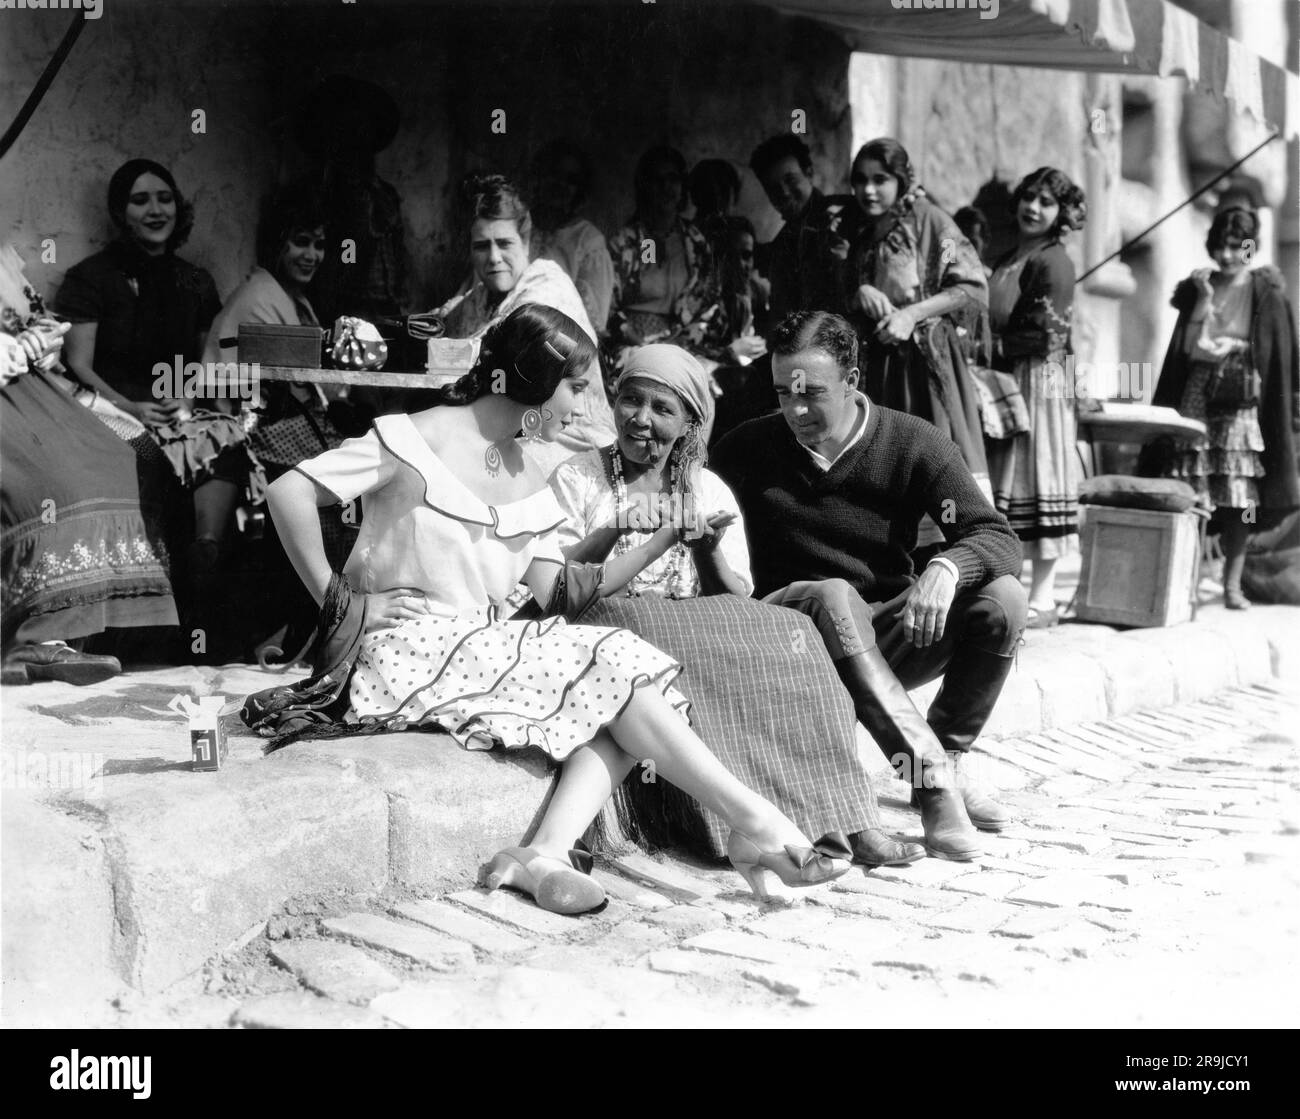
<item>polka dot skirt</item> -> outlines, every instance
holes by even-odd
[[[558,761],[589,741],[622,711],[638,686],[655,686],[686,719],[690,704],[672,684],[681,669],[677,662],[626,630],[567,624],[562,618],[528,622],[496,621],[494,612],[486,609],[451,617],[427,616],[366,635],[350,686],[350,710],[355,717],[398,715],[410,722],[442,726],[469,749],[536,746]]]

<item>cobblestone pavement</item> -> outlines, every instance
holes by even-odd
[[[113,1024],[127,1027],[718,1026],[811,1025],[1276,1026],[1297,1024],[1300,852],[1299,690],[1262,685],[1226,692],[1212,700],[1018,739],[982,741],[977,761],[1020,821],[1000,836],[985,836],[986,856],[968,865],[931,860],[898,870],[854,871],[833,884],[801,892],[790,906],[760,906],[731,870],[636,854],[603,862],[596,871],[612,898],[603,913],[570,919],[545,913],[517,895],[468,888],[428,897],[395,890],[375,896],[317,897],[290,904],[238,952],[212,963],[193,983],[160,997],[119,1001]],[[886,827],[914,835],[919,826],[901,783],[881,780]]]

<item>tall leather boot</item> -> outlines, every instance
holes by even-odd
[[[1010,672],[1014,658],[989,652],[963,644],[948,665],[940,690],[930,707],[926,720],[949,755],[970,820],[980,830],[998,832],[1010,824],[1010,816],[1004,808],[966,778],[962,771],[963,757],[986,725]]]
[[[966,862],[981,855],[981,849],[956,783],[948,756],[877,648],[873,647],[863,653],[837,661],[835,666],[854,703],[856,714],[884,754],[914,788],[914,801],[920,808],[927,852],[931,857]]]

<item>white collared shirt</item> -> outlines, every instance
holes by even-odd
[[[833,460],[829,460],[820,454],[807,447],[803,448],[812,460],[814,465],[824,473],[830,471],[836,463],[858,443],[864,436],[869,417],[870,402],[863,392],[856,391],[855,398],[861,414],[849,439]]]

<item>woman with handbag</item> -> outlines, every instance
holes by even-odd
[[[1250,606],[1240,587],[1248,534],[1260,508],[1282,510],[1300,507],[1300,489],[1295,460],[1295,430],[1300,427],[1295,316],[1280,273],[1272,268],[1249,269],[1249,260],[1258,244],[1260,222],[1255,212],[1234,206],[1215,216],[1205,247],[1218,269],[1198,269],[1176,287],[1172,303],[1180,312],[1152,402],[1206,423],[1206,437],[1163,444],[1159,473],[1188,481],[1214,508],[1224,559],[1223,583],[1226,607],[1240,611]]]
[[[1059,619],[1053,591],[1057,562],[1078,547],[1078,493],[1081,473],[1076,446],[1077,432],[1074,386],[1064,384],[1065,359],[1069,351],[1075,272],[1061,241],[1069,230],[1082,228],[1086,213],[1084,192],[1061,171],[1043,166],[1021,180],[1010,198],[1018,230],[1018,245],[998,262],[989,283],[994,368],[1014,375],[1027,412],[1028,430],[988,444],[995,504],[1019,537],[1032,564],[1029,628],[1056,626]]]

